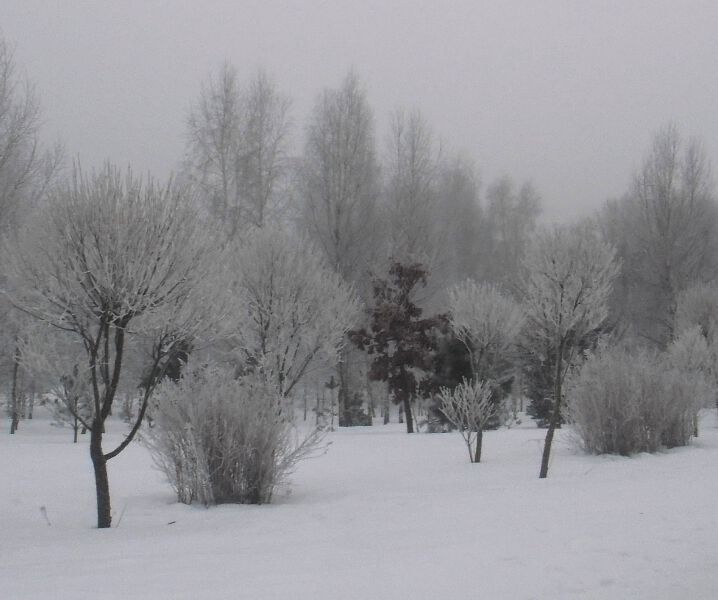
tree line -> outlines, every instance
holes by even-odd
[[[415,431],[415,403],[428,398],[434,420],[462,430],[472,461],[480,462],[482,431],[498,424],[506,397],[528,396],[531,412],[547,430],[539,476],[547,477],[553,434],[568,419],[581,423],[587,439],[606,426],[607,406],[593,412],[570,397],[605,398],[611,351],[642,357],[631,373],[669,372],[685,400],[675,415],[651,405],[647,412],[664,415],[652,438],[668,445],[697,435],[695,398],[706,398],[716,368],[714,343],[717,210],[708,160],[698,140],[684,141],[674,125],[660,129],[624,197],[607,202],[592,218],[569,226],[539,227],[541,200],[533,186],[504,176],[483,189],[468,158],[448,155],[425,118],[415,108],[394,111],[383,144],[377,142],[372,108],[358,75],[351,70],[338,87],[321,91],[305,124],[301,151],[291,149],[291,101],[262,70],[243,81],[228,62],[204,83],[186,121],[186,149],[177,174],[164,184],[108,163],[92,172],[64,164],[62,146],[44,149],[39,136],[40,110],[33,87],[18,76],[10,47],[0,43],[0,225],[2,229],[3,353],[12,433],[16,430],[31,391],[52,391],[59,414],[90,433],[90,454],[95,474],[99,527],[110,527],[112,517],[106,463],[119,455],[149,421],[148,440],[182,500],[266,502],[283,473],[320,441],[316,429],[300,440],[290,436],[296,398],[319,386],[337,392],[339,425],[371,424],[378,404],[388,417],[390,401],[399,405],[409,433]],[[106,424],[124,394],[129,431],[117,447],[106,448]],[[244,462],[241,472],[225,469],[230,456]],[[706,388],[685,392],[698,378]],[[639,385],[629,372],[625,389]],[[614,432],[635,441],[633,432]]]

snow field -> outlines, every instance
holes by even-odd
[[[718,477],[718,424],[713,410],[705,414],[701,434],[691,447],[629,458],[585,456],[569,443],[570,431],[558,431],[548,480],[537,479],[544,431],[531,426],[485,433],[483,463],[471,465],[459,434],[405,434],[401,424],[330,432],[326,454],[299,464],[289,488],[279,490],[272,505],[203,507],[179,505],[143,446],[135,443],[108,465],[114,512],[112,530],[95,530],[94,484],[86,440],[73,446],[70,430],[53,428],[43,419],[22,422],[16,436],[0,435],[0,532],[0,597],[10,600],[63,599],[396,599],[403,598],[546,599],[715,599],[718,588]],[[121,438],[123,424],[113,422],[106,447]]]

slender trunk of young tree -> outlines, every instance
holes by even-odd
[[[97,528],[107,528],[111,527],[111,510],[109,484],[107,469],[107,465],[102,448],[102,440],[103,424],[100,418],[95,418],[92,425],[90,444],[90,454],[94,470],[97,501]]]
[[[16,344],[13,357],[13,371],[11,395],[11,421],[10,434],[14,434],[19,425],[18,397],[18,386],[19,364],[20,360],[19,347],[17,343],[17,337],[16,339]]]
[[[403,406],[406,422],[407,429],[407,433],[414,433],[413,415],[412,414],[410,396],[406,395],[403,400]]]
[[[563,342],[557,343],[554,388],[554,398],[553,411],[546,436],[543,451],[539,478],[547,478],[551,448],[555,430],[559,426],[561,417],[561,398],[562,390],[561,373],[563,349]]]
[[[337,406],[338,424],[340,427],[354,425],[350,422],[347,422],[346,418],[350,392],[349,387],[348,358],[348,352],[345,347],[340,354],[340,360],[337,366],[338,381],[337,398]]]
[[[476,444],[474,458],[474,463],[480,463],[482,450],[483,431],[480,427],[477,432]]]

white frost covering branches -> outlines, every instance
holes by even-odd
[[[236,350],[244,364],[262,373],[265,379],[273,383],[282,395],[288,395],[302,378],[316,367],[334,365],[345,342],[345,334],[357,321],[360,315],[360,305],[352,288],[324,264],[320,256],[311,244],[274,228],[270,227],[254,231],[239,244],[235,256],[237,276],[236,293],[241,306],[239,322],[236,327]]]
[[[441,388],[439,396],[441,410],[449,421],[460,431],[468,450],[471,463],[480,463],[481,457],[483,431],[491,420],[497,416],[497,404],[492,401],[492,387],[490,382],[476,381],[468,381],[464,379],[455,389]]]
[[[580,445],[587,451],[593,453],[612,453],[628,455],[640,452],[654,452],[662,448],[688,445],[692,435],[696,435],[698,409],[712,396],[712,389],[701,375],[673,364],[672,358],[627,348],[605,348],[590,357],[580,370],[572,373],[567,386],[568,416]]]
[[[523,261],[526,271],[524,307],[529,325],[539,334],[557,345],[565,343],[571,334],[578,340],[580,335],[596,328],[604,322],[608,314],[608,300],[611,294],[613,281],[619,272],[619,266],[615,258],[615,250],[609,245],[600,240],[587,227],[572,228],[556,228],[540,233]]]
[[[159,387],[156,426],[149,431],[149,446],[156,463],[167,476],[180,501],[186,503],[199,502],[207,505],[231,502],[256,504],[269,503],[276,486],[283,482],[298,461],[309,456],[316,451],[324,433],[315,428],[301,435],[293,425],[291,408],[272,386],[251,376],[237,379],[232,369],[210,365],[197,368],[190,362],[186,367],[179,382],[165,380]]]
[[[449,293],[449,305],[451,326],[458,339],[462,341],[470,353],[474,378],[498,378],[502,375],[500,371],[500,361],[505,360],[512,349],[524,323],[524,315],[520,306],[493,284],[479,284],[470,279],[452,288]]]
[[[608,303],[612,290],[612,284],[619,272],[614,248],[600,240],[590,228],[585,227],[556,227],[538,235],[524,260],[526,275],[523,285],[525,310],[529,337],[538,340],[544,340],[553,357],[553,409],[545,441],[539,478],[547,476],[551,448],[554,432],[560,423],[563,398],[562,384],[568,370],[578,354],[581,341],[602,325],[608,315]]]
[[[221,261],[217,236],[207,231],[186,188],[170,183],[165,186],[142,180],[109,165],[87,177],[76,167],[72,180],[55,190],[51,202],[30,218],[26,227],[4,241],[6,284],[4,291],[18,309],[80,338],[89,370],[93,405],[90,450],[95,476],[98,506],[98,528],[111,527],[111,509],[106,463],[124,450],[139,430],[164,359],[169,357],[172,347],[212,328],[211,323],[223,313],[209,309],[210,297],[196,296],[207,292],[202,283]],[[152,343],[162,351],[153,352],[152,374],[130,432],[115,449],[107,453],[102,446],[105,420],[111,413],[129,345],[129,338],[139,333],[164,337]]]
[[[166,307],[180,308],[192,297],[194,287],[205,275],[213,258],[208,250],[207,238],[196,212],[182,191],[171,184],[161,188],[151,181],[143,183],[128,172],[124,174],[108,165],[100,172],[88,178],[76,170],[73,182],[59,189],[53,203],[46,206],[21,234],[6,241],[6,272],[17,285],[11,297],[15,304],[39,319],[86,337],[91,336],[93,324],[100,318],[107,318],[112,325],[126,325],[135,317],[159,314]]]

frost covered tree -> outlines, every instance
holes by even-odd
[[[617,285],[614,310],[635,328],[637,334],[664,349],[673,337],[678,296],[685,289],[698,283],[712,280],[718,272],[718,212],[709,162],[698,139],[684,140],[675,126],[670,125],[656,132],[647,156],[623,199],[609,204],[603,212],[602,219],[607,239],[617,248],[624,267]]]
[[[509,284],[517,284],[522,260],[527,247],[536,228],[537,219],[540,213],[540,196],[531,184],[527,182],[517,189],[511,177],[505,176],[490,184],[486,193],[486,230],[490,246],[488,253],[490,260],[486,266],[486,275],[489,280]]]
[[[256,371],[284,397],[290,394],[307,374],[320,367],[326,368],[334,364],[345,342],[345,333],[355,325],[360,314],[360,305],[352,288],[326,264],[322,256],[312,244],[274,227],[269,227],[249,233],[238,245],[233,260],[237,279],[234,291],[240,306],[234,337],[234,352],[244,368]]]
[[[376,155],[373,115],[364,90],[357,75],[350,71],[338,89],[325,89],[317,98],[306,129],[303,155],[298,162],[296,183],[300,202],[299,224],[307,237],[314,242],[329,266],[347,282],[355,286],[360,298],[366,300],[370,292],[369,272],[384,253],[382,249],[384,226],[379,214],[379,168]],[[342,352],[335,366],[338,377],[338,399],[341,413],[351,403],[352,385],[360,366],[347,345]]]
[[[393,113],[386,151],[387,184],[386,197],[388,218],[390,224],[388,253],[395,259],[404,262],[422,262],[432,271],[440,249],[442,220],[438,219],[438,201],[436,184],[440,171],[440,152],[434,143],[432,131],[421,113],[416,110],[409,112],[400,109]]]
[[[24,216],[31,212],[48,187],[56,178],[61,168],[63,157],[62,145],[57,144],[53,149],[44,148],[40,138],[40,130],[42,117],[39,99],[31,82],[22,76],[12,48],[8,42],[0,36],[0,234],[18,226]],[[18,379],[22,374],[22,367],[19,363],[19,350],[16,342],[22,339],[24,321],[4,300],[0,298],[0,364],[8,377],[12,379],[9,401],[12,418],[11,431],[18,425],[20,413],[18,407],[22,399],[22,390]]]
[[[378,235],[377,203],[379,170],[376,157],[373,116],[364,91],[356,74],[350,72],[339,89],[327,89],[318,98],[307,128],[304,154],[299,169],[299,189],[303,201],[302,220],[304,228],[324,254],[329,265],[348,282],[356,283],[375,258]]]
[[[279,202],[278,190],[287,168],[286,156],[289,127],[289,99],[281,94],[266,73],[260,70],[244,85],[239,80],[236,69],[226,62],[220,69],[216,77],[211,77],[202,88],[199,99],[190,112],[187,124],[186,172],[199,189],[211,212],[224,223],[230,237],[250,225],[261,227],[275,216]]]
[[[668,346],[666,353],[666,359],[669,366],[695,380],[703,380],[705,388],[711,389],[711,397],[715,398],[718,387],[716,383],[716,358],[715,349],[710,347],[700,328],[696,326],[682,331],[680,335]],[[706,407],[703,401],[705,395],[696,394],[696,402],[693,416],[694,428],[693,436],[698,437],[698,413],[700,409]]]
[[[688,288],[679,294],[677,302],[674,331],[676,338],[674,342],[682,338],[686,332],[695,331],[702,337],[710,355],[711,366],[709,370],[710,378],[714,386],[718,384],[718,287],[714,284],[699,284]],[[718,405],[718,394],[716,394],[716,402]]]
[[[222,260],[213,249],[211,232],[208,240],[206,225],[198,219],[194,203],[183,190],[170,184],[161,187],[151,181],[144,182],[107,164],[102,170],[87,176],[77,168],[71,181],[59,187],[48,204],[31,219],[23,230],[5,240],[4,249],[7,258],[5,270],[9,284],[5,289],[14,305],[37,319],[76,337],[84,349],[84,367],[88,372],[93,401],[90,453],[95,476],[98,528],[111,527],[111,510],[107,463],[129,445],[140,427],[153,389],[147,388],[137,416],[127,436],[118,446],[107,452],[103,445],[105,423],[111,412],[123,369],[128,339],[139,332],[164,331],[170,315],[184,314],[191,304],[207,306],[214,300],[202,294],[205,289],[200,283]],[[172,340],[187,339],[191,332],[175,330],[172,337],[166,340],[163,357],[171,353]],[[189,321],[175,323],[196,328],[197,324]],[[207,313],[199,311],[200,319]]]
[[[465,379],[453,389],[444,388],[440,389],[439,398],[440,408],[445,416],[461,433],[468,450],[470,462],[478,464],[481,460],[482,450],[483,432],[498,415],[497,406],[492,400],[492,391],[490,385],[482,381],[469,381]]]
[[[455,286],[449,292],[450,323],[456,336],[466,347],[470,355],[474,380],[490,382],[491,386],[500,386],[504,384],[512,368],[511,355],[516,341],[524,322],[524,316],[520,305],[504,293],[495,285],[468,280],[463,283]]]
[[[718,286],[714,284],[697,284],[682,291],[678,296],[676,310],[674,330],[677,336],[684,331],[695,327],[699,328],[701,334],[711,346],[717,341],[716,337],[718,333]]]
[[[19,75],[12,49],[4,39],[0,38],[0,228],[4,229],[14,222],[22,203],[29,204],[40,195],[57,170],[61,156],[60,147],[51,152],[43,151],[39,137],[39,130],[41,119],[40,106],[33,85]]]
[[[455,283],[471,278],[483,279],[488,271],[488,266],[485,262],[490,253],[490,232],[480,200],[480,183],[474,167],[468,159],[458,156],[442,165],[436,185],[437,195],[441,200],[439,208],[441,212],[440,219],[445,221],[442,268],[446,273],[443,279]]]
[[[76,336],[68,336],[66,332],[41,321],[35,321],[24,329],[24,333],[18,344],[19,361],[23,369],[50,392],[51,397],[49,401],[54,423],[60,426],[69,425],[73,432],[73,442],[77,443],[78,433],[88,431],[93,417],[93,403],[91,399],[91,381],[84,348],[80,338]]]
[[[560,423],[563,400],[562,385],[568,369],[575,362],[580,347],[579,342],[588,333],[598,328],[608,317],[608,302],[619,268],[613,247],[598,239],[594,233],[586,227],[563,228],[557,227],[539,234],[527,253],[524,262],[526,273],[523,283],[523,305],[526,318],[526,326],[541,344],[532,347],[539,352],[544,346],[552,355],[553,373],[552,411],[543,449],[540,478],[547,477],[551,447],[555,430]]]

